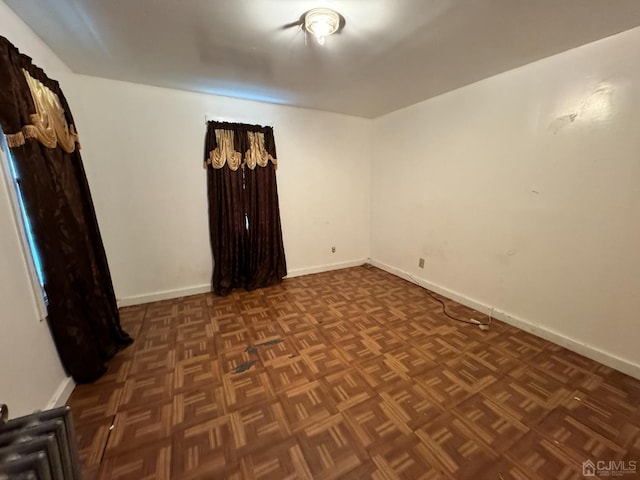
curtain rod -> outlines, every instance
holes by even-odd
[[[224,122],[235,123],[242,123],[244,122],[240,122],[236,119],[230,119],[222,117],[215,116],[205,115],[205,123],[206,123],[210,121]]]
[[[246,120],[232,119],[218,116],[210,115],[206,114],[204,118],[206,125],[210,121],[220,122],[237,123],[241,123],[253,125],[272,125],[268,122],[258,122],[253,119],[244,119]]]

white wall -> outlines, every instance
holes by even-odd
[[[23,255],[21,243],[14,219],[6,182],[0,170],[0,402],[9,405],[11,418],[28,413],[60,401],[64,402],[72,384],[64,373],[48,329],[46,321],[40,321],[29,278],[29,271]],[[24,53],[32,57],[35,63],[42,67],[52,76],[60,81],[64,89],[71,80],[71,72],[38,37],[21,22],[5,4],[0,1],[0,35],[5,36]]]
[[[371,121],[355,117],[230,98],[153,87],[86,76],[77,76],[84,112],[90,112],[90,117],[77,119],[84,160],[118,298],[121,305],[209,290],[212,265],[209,242],[205,171],[202,167],[204,149],[205,115],[227,120],[274,125],[279,165],[277,175],[284,242],[289,274],[293,275],[365,262],[369,255],[370,155]]]
[[[372,257],[381,265],[404,276],[413,275],[429,285],[471,305],[495,307],[500,317],[638,376],[640,372],[640,321],[640,134],[640,64],[638,60],[640,33],[637,29],[531,64],[393,113],[375,120],[372,192]],[[418,269],[418,257],[426,258],[425,270]]]

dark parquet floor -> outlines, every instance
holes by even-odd
[[[70,399],[86,479],[125,480],[212,479],[582,479],[582,462],[588,460],[640,461],[640,381],[496,320],[488,331],[449,320],[423,289],[369,265],[285,280],[281,285],[250,292],[237,291],[226,297],[205,294],[121,309],[122,324],[137,341],[113,359],[107,374],[94,384],[77,386]],[[487,318],[445,298],[450,313],[460,317]]]

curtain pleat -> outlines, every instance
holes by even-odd
[[[213,291],[220,295],[226,295],[234,288],[243,286],[245,281],[245,260],[243,253],[246,247],[247,239],[242,208],[242,202],[236,201],[243,196],[242,185],[242,171],[235,171],[226,168],[216,170],[208,169],[208,184],[210,237],[214,266],[212,283]]]
[[[245,192],[249,223],[248,233],[250,248],[247,253],[249,266],[246,286],[248,290],[259,288],[279,283],[286,274],[286,262],[282,238],[275,166],[269,161],[265,167],[257,167],[253,170],[245,169]]]

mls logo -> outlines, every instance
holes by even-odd
[[[589,460],[586,460],[582,465],[582,472],[585,477],[595,476],[596,472],[596,466],[593,461]]]

